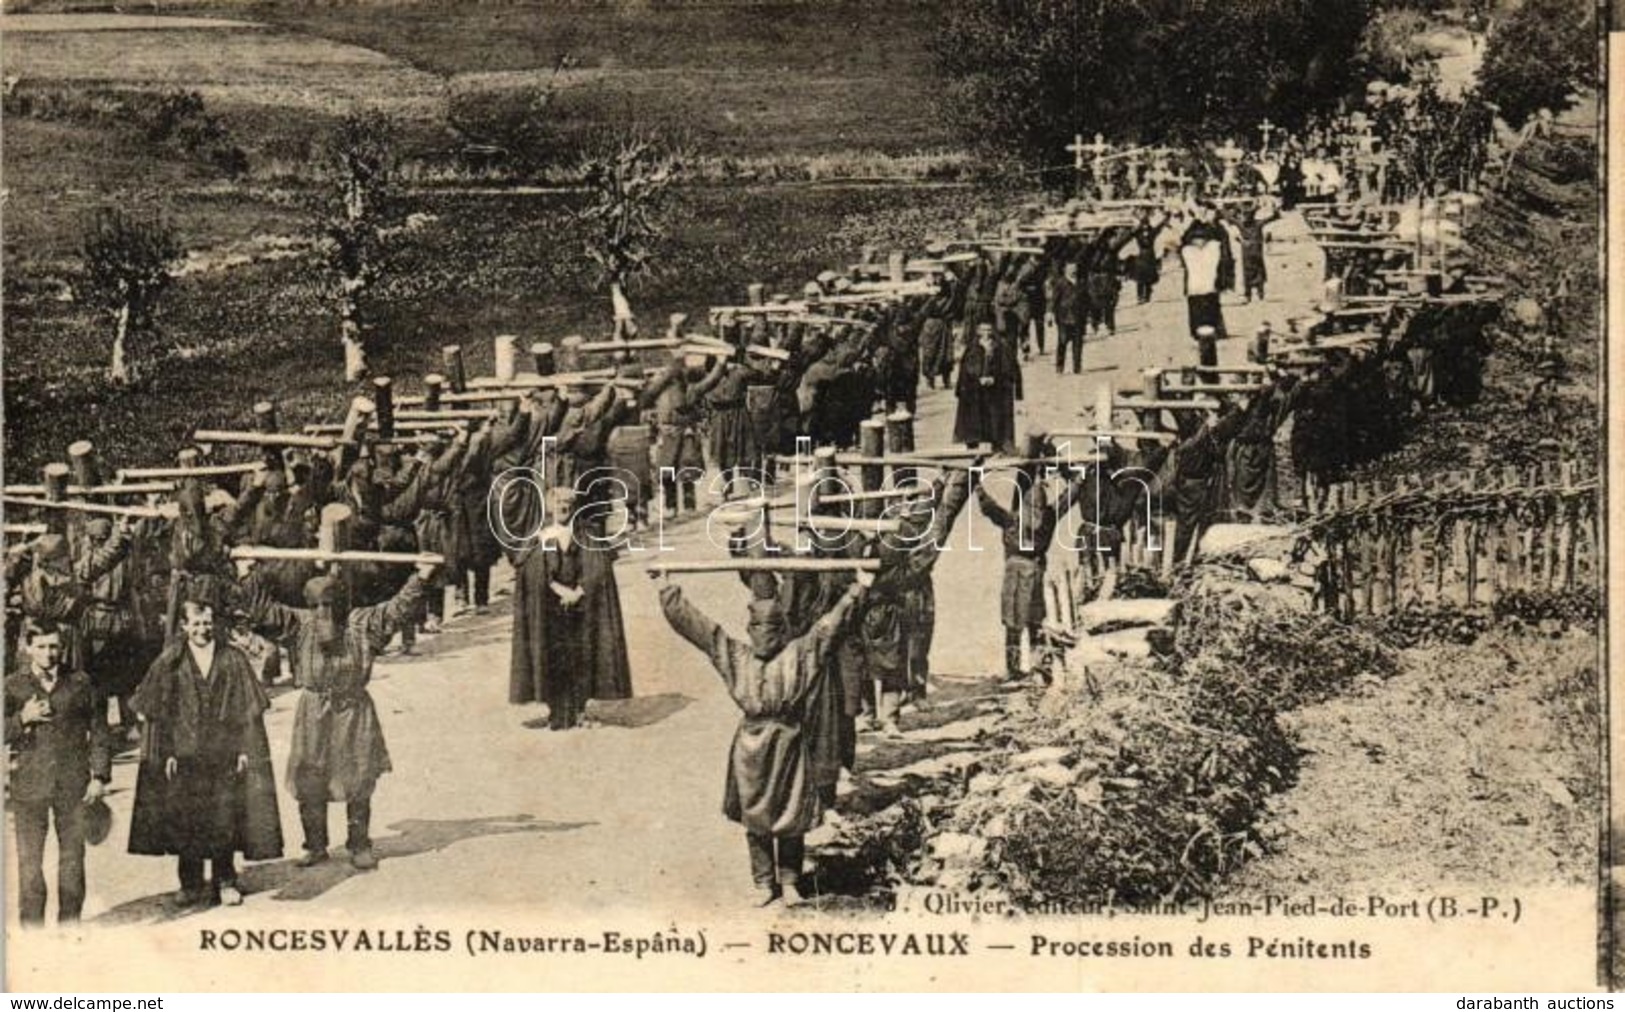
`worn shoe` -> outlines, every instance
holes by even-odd
[[[327,850],[307,850],[295,862],[296,867],[303,868],[313,867],[327,862],[331,858]]]
[[[243,894],[235,883],[224,883],[219,886],[220,903],[225,906],[240,906],[243,901]]]
[[[174,893],[172,899],[177,906],[184,908],[198,907],[205,904],[211,899],[208,890],[201,888],[188,888],[181,889]]]
[[[368,871],[376,869],[379,862],[372,848],[368,846],[353,851],[351,855],[352,866],[357,870]]]
[[[781,887],[784,904],[788,907],[798,907],[807,904],[807,899],[800,890],[799,883],[783,883]]]
[[[769,887],[758,887],[756,906],[765,908],[779,902],[784,895],[780,887],[776,884]]]

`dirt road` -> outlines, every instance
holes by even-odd
[[[441,636],[419,638],[418,656],[385,658],[378,664],[372,686],[395,765],[375,796],[374,833],[382,863],[375,873],[354,873],[343,860],[305,871],[291,866],[302,838],[291,798],[280,796],[289,859],[250,866],[242,879],[249,895],[243,907],[187,915],[225,924],[267,926],[320,910],[324,916],[357,912],[415,916],[445,909],[522,907],[552,911],[737,911],[753,896],[742,833],[720,813],[724,764],[737,713],[703,658],[674,635],[659,614],[654,585],[641,573],[652,549],[624,556],[617,566],[638,700],[625,714],[641,727],[611,726],[560,733],[534,728],[544,709],[506,704],[509,633],[505,569],[491,615],[456,619]],[[1117,334],[1086,345],[1084,375],[1056,377],[1051,360],[1029,362],[1020,425],[1050,429],[1076,423],[1102,383],[1136,387],[1140,368],[1194,361],[1177,268],[1166,272],[1150,305],[1137,306],[1128,287]],[[937,570],[938,616],[934,669],[957,681],[990,674],[1002,665],[998,549],[993,527],[969,509]],[[86,920],[106,924],[140,923],[177,916],[167,899],[176,886],[174,862],[124,854],[135,769],[128,754],[115,768],[113,836],[89,852]],[[1294,216],[1278,224],[1279,240],[1270,247],[1271,301],[1225,307],[1233,339],[1220,346],[1221,362],[1242,361],[1246,337],[1265,319],[1283,329],[1286,316],[1303,311],[1318,291],[1322,260]],[[745,598],[736,578],[710,575],[685,581],[696,602],[726,625],[738,628]],[[917,438],[922,447],[948,444],[954,405],[951,394],[923,392]],[[693,522],[666,529],[669,558],[716,557],[701,525]],[[297,695],[282,691],[267,721],[280,780]],[[335,805],[331,823],[342,840],[342,816]]]

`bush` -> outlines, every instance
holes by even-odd
[[[1525,0],[1523,4],[1492,32],[1479,75],[1483,95],[1498,106],[1502,117],[1513,126],[1521,125],[1544,108],[1558,113],[1569,106],[1572,92],[1596,87],[1597,45],[1594,23],[1594,5],[1584,0]]]
[[[1114,140],[1157,142],[1253,136],[1262,116],[1294,127],[1346,94],[1352,82],[1356,47],[1371,13],[1367,0],[1307,0],[1301,3],[1108,0],[1086,5],[1070,0],[953,0],[943,15],[933,48],[938,67],[949,83],[945,109],[969,142],[980,149],[1013,154],[1033,164],[1070,163],[1063,148],[1077,133],[1101,133]]]

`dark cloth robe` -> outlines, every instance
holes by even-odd
[[[756,656],[749,644],[734,639],[687,601],[676,584],[661,588],[660,597],[665,617],[677,632],[707,655],[743,714],[730,747],[723,811],[728,819],[742,824],[748,832],[778,836],[801,836],[816,826],[821,814],[821,800],[813,776],[804,726],[809,698],[829,671],[825,662],[863,590],[854,583],[832,611],[766,661]]]
[[[960,363],[956,386],[957,407],[954,430],[954,441],[967,444],[988,443],[995,447],[1013,445],[1015,435],[1013,394],[1014,364],[1003,343],[996,339],[988,349],[976,340],[969,344]],[[989,376],[994,382],[986,387],[980,381]]]
[[[1133,236],[1137,249],[1132,264],[1132,272],[1136,281],[1147,285],[1154,284],[1160,277],[1160,258],[1156,250],[1156,242],[1162,227],[1143,224],[1135,228]]]
[[[581,678],[583,673],[577,648],[580,638],[572,628],[580,614],[566,609],[551,585],[580,586],[580,549],[573,542],[561,545],[559,539],[545,530],[536,544],[521,551],[516,560],[513,605],[513,632],[510,670],[509,703],[514,704],[544,702],[550,699],[555,683]]]
[[[633,691],[623,615],[613,566],[619,551],[600,541],[594,541],[588,531],[576,534],[580,540],[580,583],[585,595],[577,607],[580,613],[576,626],[580,641],[577,647],[587,690],[587,699],[610,700],[632,698]]]
[[[283,844],[270,751],[262,717],[270,704],[247,655],[228,644],[217,641],[211,670],[205,678],[185,641],[177,641],[154,661],[130,702],[144,721],[144,757],[138,771],[128,850],[134,854],[204,857],[240,851],[247,860],[268,860],[282,856]],[[178,767],[173,779],[165,777],[165,764],[172,757]],[[238,756],[247,757],[247,771],[237,773]]]

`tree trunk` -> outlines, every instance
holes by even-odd
[[[625,295],[621,280],[616,279],[611,282],[611,297],[614,331],[614,338],[621,340],[629,340],[637,336],[637,328],[633,312]]]
[[[131,313],[130,303],[126,302],[121,305],[118,315],[110,365],[108,372],[108,378],[112,383],[120,385],[128,384],[131,378],[127,350],[127,342]]]
[[[345,378],[347,383],[355,383],[367,377],[368,371],[366,352],[357,318],[357,309],[354,293],[347,290],[342,297],[341,310],[341,343],[344,349],[345,365]]]

